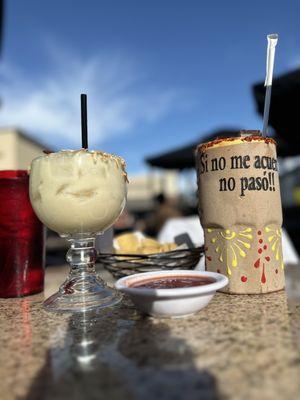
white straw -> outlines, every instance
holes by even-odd
[[[272,85],[273,73],[274,66],[275,50],[278,40],[278,34],[271,34],[267,36],[268,43],[267,54],[266,71],[265,88],[266,86],[265,99],[264,107],[263,122],[263,128],[262,132],[263,136],[267,136],[267,132],[269,116],[270,105]]]

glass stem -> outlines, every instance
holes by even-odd
[[[68,286],[71,287],[73,292],[81,292],[89,291],[97,279],[98,283],[102,283],[104,287],[105,286],[101,279],[96,276],[95,264],[97,257],[97,252],[95,248],[95,238],[86,238],[82,239],[68,239],[71,244],[66,256],[66,259],[70,266],[71,267],[67,281],[62,285],[61,289],[64,291],[68,291]]]

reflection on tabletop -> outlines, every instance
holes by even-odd
[[[71,397],[75,399],[114,398],[145,399],[158,399],[183,398],[188,394],[189,399],[258,398],[270,399],[295,398],[300,389],[299,379],[300,367],[299,329],[300,325],[300,303],[298,286],[300,267],[287,267],[288,303],[284,291],[261,296],[232,296],[218,293],[208,307],[192,317],[179,320],[159,320],[140,316],[126,298],[119,307],[105,311],[63,315],[45,312],[41,307],[42,294],[21,299],[1,300],[1,335],[6,344],[1,349],[2,365],[0,387],[3,399],[49,400],[54,398],[59,400]],[[46,295],[50,294],[52,286],[56,291],[56,282],[61,280],[68,269],[49,268],[46,274]]]

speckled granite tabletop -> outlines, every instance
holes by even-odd
[[[74,315],[60,315],[45,312],[41,306],[42,294],[19,299],[0,300],[1,313],[0,328],[1,335],[0,400],[21,399],[31,400],[90,399],[141,399],[146,400],[159,399],[263,399],[300,399],[300,266],[287,268],[287,291],[258,296],[238,296],[217,294],[211,303],[197,315],[183,319],[171,320],[158,320],[140,316],[127,300],[120,307],[103,312]],[[65,270],[52,268],[47,271],[46,291],[48,296],[62,279]]]

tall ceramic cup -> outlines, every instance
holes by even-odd
[[[274,139],[262,137],[259,131],[242,131],[239,137],[220,139],[198,145],[196,153],[198,183],[199,211],[201,223],[204,229],[205,239],[206,270],[223,273],[229,277],[229,284],[224,291],[236,294],[252,294],[273,292],[284,288],[284,268],[282,256],[282,243],[281,236],[282,214],[276,151]]]

